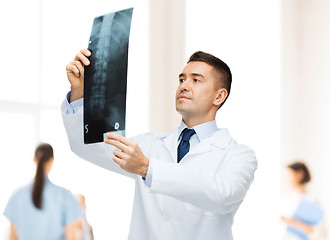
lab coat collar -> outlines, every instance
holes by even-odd
[[[232,139],[227,129],[223,128],[224,129],[219,129],[210,137],[205,139],[194,147],[191,151],[188,152],[186,156],[194,154],[198,154],[210,151],[214,149],[215,147],[218,148],[225,149],[228,145]],[[160,137],[164,142],[164,143],[172,158],[173,162],[177,162],[177,140],[179,136],[179,134],[178,127],[167,134]]]
[[[186,154],[189,155],[198,154],[210,151],[214,149],[215,148],[225,149],[229,144],[232,139],[230,135],[229,134],[228,130],[223,128],[224,129],[219,129],[210,137],[206,139],[197,145]]]
[[[163,140],[165,145],[171,156],[173,162],[177,162],[177,140],[179,136],[178,129],[177,127],[176,129],[172,130],[172,131],[165,135],[161,136],[161,140]]]
[[[211,140],[211,144],[219,148],[227,148],[227,147],[232,140],[232,139],[227,129],[225,128],[220,128],[222,129],[218,129],[218,131],[214,133],[214,135],[210,138]]]

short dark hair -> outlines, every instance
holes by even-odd
[[[198,51],[193,54],[192,54],[187,63],[195,61],[200,61],[208,64],[211,65],[219,76],[219,83],[221,83],[222,87],[226,89],[228,93],[227,97],[226,98],[223,103],[220,104],[219,108],[224,104],[228,97],[230,93],[231,86],[232,80],[232,75],[230,69],[227,64],[218,58],[210,54],[200,51]]]
[[[299,172],[303,173],[303,176],[300,182],[298,183],[303,184],[308,183],[311,179],[311,175],[309,170],[307,166],[302,162],[295,162],[291,164],[287,167],[298,173]]]

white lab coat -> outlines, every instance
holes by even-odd
[[[195,239],[210,240],[216,239],[223,240],[232,240],[232,233],[231,228],[234,216],[246,193],[254,177],[254,173],[257,167],[257,162],[253,150],[243,145],[237,144],[230,136],[226,129],[220,129],[210,137],[206,139],[191,149],[181,161],[177,164],[177,142],[179,134],[177,129],[165,134],[145,134],[132,138],[138,144],[145,155],[152,163],[153,168],[151,188],[146,184],[140,176],[123,171],[112,159],[113,146],[102,143],[84,145],[83,140],[83,133],[82,106],[77,113],[72,115],[66,115],[62,113],[65,126],[72,151],[82,158],[104,168],[135,179],[135,195],[130,230],[128,239],[145,240],[149,239],[156,240],[191,240]]]

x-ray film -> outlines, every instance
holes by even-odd
[[[125,136],[126,101],[128,52],[130,30],[133,8],[123,10],[114,12],[104,15],[95,18],[93,24],[88,47],[92,54],[89,58],[90,62],[89,66],[85,67],[84,88],[84,140],[85,144],[102,142],[104,133],[109,132],[116,132]]]

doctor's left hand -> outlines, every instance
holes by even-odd
[[[118,134],[112,133],[106,133],[107,138],[103,141],[119,149],[114,150],[113,153],[114,154],[113,161],[117,163],[121,168],[128,172],[132,173],[137,174],[145,178],[146,176],[149,164],[149,159],[145,156],[140,148],[137,143]]]

